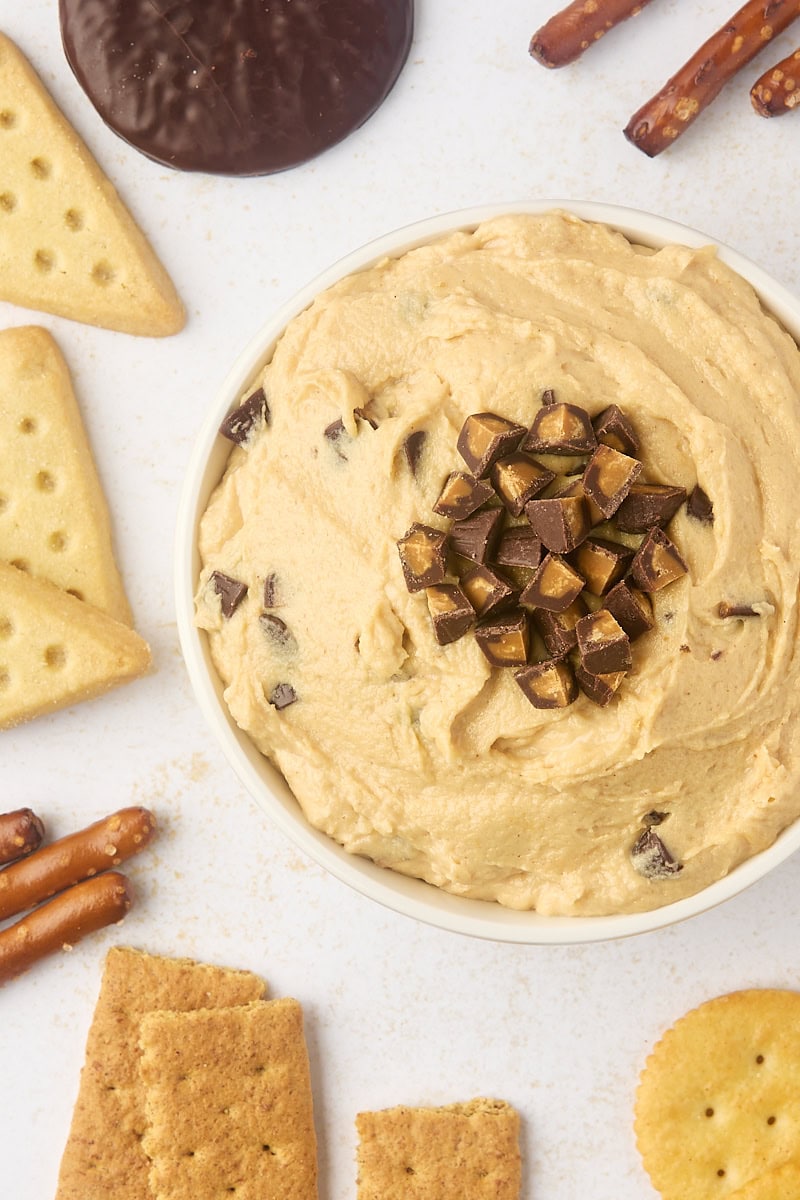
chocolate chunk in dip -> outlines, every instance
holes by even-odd
[[[631,565],[631,576],[635,584],[643,591],[652,593],[668,585],[687,573],[688,566],[677,548],[662,530],[656,527],[649,531],[635,555]]]
[[[491,471],[492,486],[508,511],[514,516],[520,516],[526,503],[540,493],[555,477],[554,473],[523,452],[516,452],[497,461]]]
[[[582,576],[565,560],[558,555],[546,554],[533,577],[522,593],[520,599],[521,604],[530,608],[539,608],[557,612],[567,609],[576,599],[584,588],[585,582]]]
[[[622,671],[606,673],[595,675],[586,670],[582,664],[578,663],[575,667],[575,676],[577,683],[584,695],[594,703],[602,707],[607,706],[613,699],[625,678],[626,672]]]
[[[486,476],[498,460],[516,449],[526,432],[525,427],[491,412],[484,412],[468,415],[458,436],[456,448],[472,474],[479,478]]]
[[[510,581],[500,574],[483,565],[478,565],[465,573],[461,578],[461,586],[463,591],[479,618],[488,617],[517,602],[519,598],[519,592]]]
[[[425,430],[418,430],[409,434],[406,438],[403,444],[403,450],[405,458],[412,475],[416,477],[427,434]],[[378,425],[373,425],[374,429]]]
[[[587,466],[582,479],[584,493],[606,519],[612,517],[628,494],[633,483],[641,471],[641,463],[634,459],[602,443],[594,453]]]
[[[568,553],[576,548],[588,534],[591,527],[586,502],[581,495],[562,495],[556,497],[531,500],[525,507],[525,513],[535,533],[548,550],[561,554]]]
[[[610,590],[605,598],[604,607],[610,612],[632,641],[652,629],[655,623],[652,604],[648,596],[636,588],[628,585],[625,581],[621,581]]]
[[[484,563],[492,554],[500,535],[503,515],[501,509],[495,508],[479,512],[464,520],[454,522],[450,531],[450,545],[454,552],[475,562]]]
[[[706,493],[699,485],[695,485],[688,497],[686,510],[688,515],[699,522],[707,524],[713,524],[714,519],[712,502]]]
[[[447,536],[443,531],[415,522],[397,544],[402,568],[408,592],[417,592],[444,581],[446,572]]]
[[[475,637],[484,655],[491,664],[499,667],[522,666],[527,663],[530,640],[530,635],[527,615],[520,610],[515,610],[506,615],[497,616],[479,625],[476,630]]]
[[[456,471],[449,475],[436,502],[432,506],[434,512],[456,521],[466,519],[482,505],[494,495],[493,490],[489,483],[464,472]]]
[[[466,595],[458,585],[443,583],[426,588],[426,595],[428,607],[435,636],[440,645],[445,645],[451,643],[462,637],[474,624],[476,615]]]
[[[259,387],[243,402],[226,417],[219,429],[220,434],[236,444],[244,446],[248,444],[254,434],[261,428],[262,424],[269,424],[270,412],[264,389]]]
[[[259,624],[266,638],[276,646],[288,648],[294,646],[295,642],[294,637],[284,621],[280,618],[273,614],[264,612],[259,615]]]
[[[540,562],[542,549],[541,541],[529,526],[520,526],[506,529],[501,535],[495,550],[493,561],[497,566],[531,568],[535,569]]]
[[[295,703],[298,698],[294,688],[289,684],[285,682],[281,682],[274,686],[269,694],[268,701],[273,707],[280,711]]]
[[[214,571],[210,577],[210,582],[214,590],[220,598],[221,613],[226,619],[230,618],[247,595],[248,588],[246,584],[220,571]]]
[[[662,840],[652,827],[648,827],[638,837],[631,850],[631,860],[635,870],[648,879],[668,878],[677,874],[683,869],[682,864],[677,861],[667,848]]]
[[[234,3],[206,0],[177,4],[172,0],[60,0],[60,22],[65,53],[76,77],[103,120],[120,136],[155,161],[183,170],[235,175],[257,175],[277,172],[309,160],[351,133],[377,109],[396,81],[411,46],[414,0],[238,0]]]
[[[524,451],[562,455],[572,455],[592,452],[596,446],[596,438],[588,413],[576,405],[564,403],[551,403],[543,406],[537,413],[522,445]]]
[[[656,526],[663,527],[670,521],[686,498],[686,490],[681,487],[669,485],[636,481],[632,485],[627,496],[623,501],[616,514],[616,523],[619,530],[626,533],[644,533]]]
[[[598,444],[603,444],[629,456],[638,457],[640,450],[638,437],[631,423],[625,415],[617,405],[612,404],[595,417],[592,423]]]
[[[528,666],[515,672],[514,677],[525,696],[534,707],[540,709],[555,709],[568,707],[577,698],[577,689],[574,675],[568,661],[563,660],[549,660]]]
[[[596,675],[627,671],[632,663],[629,638],[619,624],[607,610],[600,609],[593,613],[590,613],[577,622],[576,629],[577,642],[582,664],[586,671]]]

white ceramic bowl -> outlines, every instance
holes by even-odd
[[[222,698],[222,686],[209,657],[206,635],[193,624],[193,601],[199,569],[197,529],[211,492],[222,476],[231,447],[218,433],[218,426],[270,358],[284,327],[320,293],[343,277],[367,267],[386,256],[396,256],[454,230],[472,229],[487,218],[513,212],[541,213],[557,207],[616,228],[632,240],[658,247],[671,242],[700,247],[715,240],[675,222],[636,210],[597,203],[555,200],[475,208],[433,217],[374,240],[330,267],[272,315],[239,357],[224,380],[195,444],[180,501],[176,535],[175,578],[178,629],[184,658],[198,702],[227,759],[248,792],[298,847],[339,879],[386,907],[447,930],[500,941],[535,944],[562,944],[599,941],[651,931],[705,911],[742,891],[800,848],[800,820],[785,830],[772,846],[736,867],[729,875],[692,896],[647,912],[594,917],[558,917],[511,910],[491,902],[460,898],[349,853],[307,822],[284,779],[233,721]],[[756,265],[728,247],[719,246],[719,257],[753,285],[765,305],[800,343],[800,302]]]

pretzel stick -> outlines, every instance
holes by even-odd
[[[36,850],[44,837],[44,826],[39,818],[29,807],[0,815],[0,864],[11,862]]]
[[[534,34],[529,47],[529,54],[544,66],[550,68],[562,67],[574,61],[591,45],[622,21],[639,13],[650,0],[574,0],[566,8],[556,14]]]
[[[733,15],[729,22],[704,43],[700,48],[658,92],[632,116],[624,132],[627,139],[650,157],[658,155],[687,129],[739,69],[747,63],[776,35],[782,32],[800,13],[800,3],[796,0],[750,0]]]
[[[800,48],[765,72],[756,82],[750,92],[751,101],[756,112],[763,117],[779,116],[800,105]]]
[[[116,866],[144,848],[150,840],[155,830],[155,818],[146,808],[132,807],[120,810],[81,831],[63,838],[40,849],[34,854],[0,872],[0,922],[83,880]]]
[[[84,937],[122,919],[131,907],[133,897],[129,882],[120,872],[111,871],[76,885],[0,933],[0,986],[17,976],[43,957],[59,949],[70,949]]]

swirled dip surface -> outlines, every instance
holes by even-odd
[[[800,353],[788,334],[762,309],[751,287],[718,260],[713,248],[645,250],[605,227],[554,213],[496,219],[351,276],[324,294],[287,328],[261,378],[271,416],[232,457],[202,520],[197,608],[233,717],[285,776],[308,819],[351,851],[460,894],[551,914],[597,914],[648,909],[695,892],[771,842],[800,812],[797,496],[800,492]],[[441,647],[434,636],[424,594],[406,590],[396,543],[414,522],[446,527],[432,509],[447,474],[460,467],[455,440],[468,414],[488,410],[529,426],[544,388],[595,413],[617,403],[636,426],[647,479],[703,489],[713,504],[712,524],[679,509],[668,530],[689,565],[688,575],[653,597],[657,626],[635,643],[634,668],[608,708],[582,697],[561,711],[536,710],[509,672],[490,667],[472,635]],[[653,812],[662,814],[657,831],[682,870],[662,879],[637,870],[630,852]],[[248,592],[228,618],[209,579],[215,570],[245,584]],[[720,617],[719,603],[756,607],[755,617]],[[407,438],[422,429],[427,435],[410,457]]]

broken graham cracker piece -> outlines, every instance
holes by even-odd
[[[798,1159],[800,1140],[800,1114],[796,1103],[797,1081],[800,1074],[800,992],[775,989],[751,989],[716,997],[681,1017],[663,1036],[651,1052],[641,1076],[635,1104],[635,1132],[644,1167],[664,1200],[704,1200],[752,1195],[779,1200],[780,1189],[759,1191],[755,1182]]]
[[[508,1103],[495,1099],[477,1098],[470,1101],[437,1108],[398,1107],[377,1112],[361,1112],[355,1120],[359,1137],[357,1200],[518,1200],[521,1183],[521,1160],[519,1148],[519,1115]]]
[[[162,337],[179,331],[185,323],[185,312],[168,275],[106,176],[52,99],[24,56],[9,38],[0,33],[0,160],[4,166],[0,183],[0,299],[94,325],[134,334]]]
[[[229,1193],[245,1200],[317,1200],[317,1165],[309,1066],[301,1006],[296,1000],[286,998],[273,1001],[255,1001],[245,1006],[192,1012],[154,1012],[143,1018],[140,1026],[141,1076],[144,1085],[147,1124],[142,1147],[151,1160],[150,1189],[155,1200],[214,1200]]]
[[[32,326],[0,331],[0,559],[25,567],[31,574],[48,580],[130,626],[132,618],[113,553],[109,512],[97,473],[66,364],[55,341],[45,329]]]
[[[149,1161],[140,1144],[145,1128],[144,1091],[139,1072],[139,1023],[145,1014],[157,1010],[184,1011],[246,1004],[265,995],[264,981],[249,972],[151,955],[126,947],[114,947],[107,954],[100,992],[86,1044],[86,1056],[69,1137],[63,1154],[56,1200],[149,1200]]]
[[[0,561],[0,730],[100,695],[118,685],[143,675],[151,663],[149,646],[135,631],[50,583],[29,574]]]

